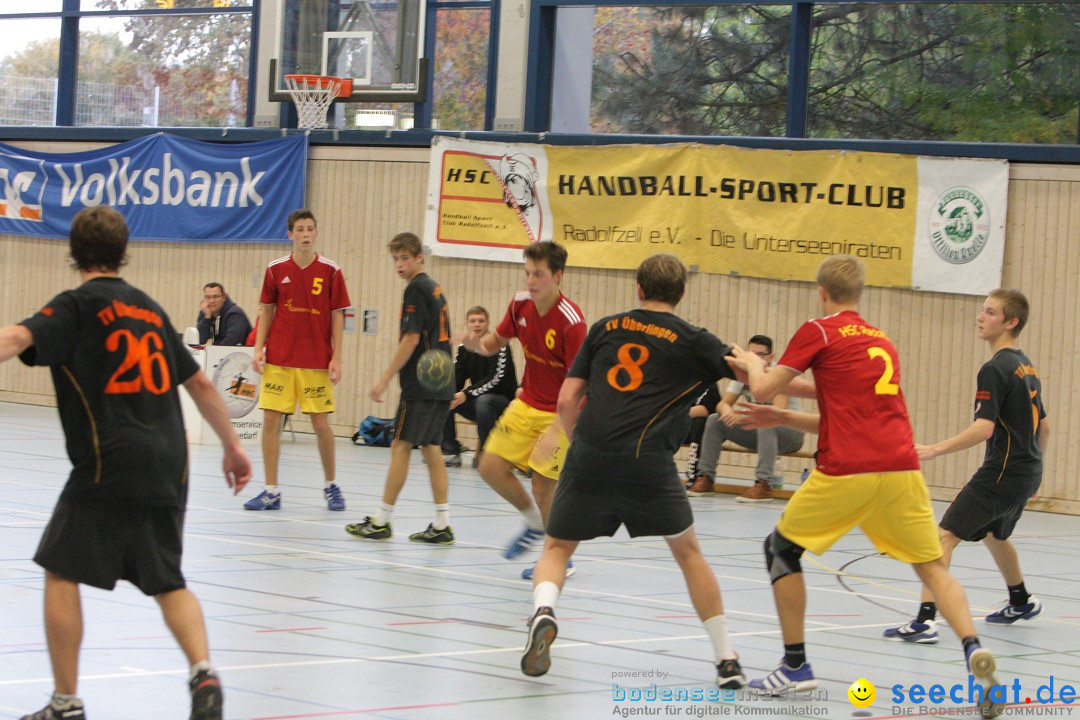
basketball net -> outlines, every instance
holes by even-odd
[[[342,82],[341,78],[329,76],[294,76],[286,75],[285,80],[287,89],[297,109],[298,127],[302,129],[319,129],[328,127],[327,112],[332,102],[340,94]]]

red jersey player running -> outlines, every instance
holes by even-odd
[[[808,321],[795,333],[778,365],[768,371],[762,357],[734,347],[732,363],[747,371],[749,388],[758,402],[768,402],[800,374],[812,368],[820,416],[766,406],[748,412],[762,422],[768,418],[818,434],[817,467],[792,498],[775,529],[765,540],[764,549],[779,617],[785,650],[781,666],[764,678],[752,680],[748,689],[759,694],[778,695],[815,689],[818,684],[806,659],[804,636],[806,592],[799,559],[805,550],[821,555],[855,526],[859,525],[878,550],[911,565],[936,598],[942,612],[962,641],[969,669],[980,685],[979,702],[989,711],[995,666],[994,657],[978,642],[963,589],[950,574],[944,560],[928,492],[915,449],[912,430],[900,386],[899,355],[886,334],[860,318],[856,307],[866,280],[864,262],[849,255],[833,255],[820,265],[817,276],[823,318]],[[808,390],[807,384],[792,390]]]
[[[318,234],[315,218],[310,210],[302,209],[291,212],[287,221],[289,238],[293,244],[293,253],[269,263],[264,279],[252,367],[263,375],[258,406],[264,410],[262,442],[267,487],[243,506],[249,510],[278,510],[281,505],[278,477],[282,416],[295,412],[298,401],[301,411],[308,415],[314,428],[325,477],[324,497],[330,510],[345,511],[345,501],[335,479],[334,435],[329,423],[329,415],[334,409],[333,386],[341,377],[340,353],[344,326],[344,310],[350,303],[342,272],[335,262],[316,253],[315,246]]]
[[[527,290],[516,294],[499,326],[479,338],[469,335],[459,340],[468,350],[489,356],[496,353],[516,336],[521,344],[525,359],[525,367],[520,394],[503,413],[485,443],[478,471],[486,482],[523,514],[527,525],[505,550],[504,558],[514,559],[542,541],[555,487],[568,444],[556,414],[559,389],[588,331],[581,309],[561,292],[559,286],[566,266],[567,250],[557,242],[539,242],[524,248]],[[532,471],[532,497],[513,474],[513,467]],[[530,580],[533,570],[530,566],[521,575]]]

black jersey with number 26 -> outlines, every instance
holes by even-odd
[[[34,344],[19,357],[27,365],[50,365],[69,456],[74,466],[61,498],[66,501],[121,500],[147,505],[182,508],[186,499],[187,447],[177,388],[199,369],[160,306],[146,294],[117,277],[97,277],[53,298],[45,307],[22,323],[31,331]]]
[[[690,421],[688,411],[709,383],[734,375],[724,359],[731,348],[708,331],[692,325],[672,313],[637,309],[604,318],[593,325],[569,372],[568,376],[587,379],[587,400],[574,431],[571,452],[578,456],[578,462],[612,477],[646,480],[674,471],[674,455],[685,436]]]

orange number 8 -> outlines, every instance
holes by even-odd
[[[648,348],[642,345],[633,343],[625,343],[618,349],[617,356],[619,363],[611,368],[607,374],[607,381],[614,388],[622,392],[627,392],[635,390],[640,387],[644,379],[644,374],[640,367],[648,360],[650,354]],[[628,379],[627,384],[619,384],[620,371],[625,372]],[[633,349],[637,351],[637,358],[635,359],[632,354]]]

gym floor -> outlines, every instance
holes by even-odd
[[[220,475],[220,449],[192,445],[192,483],[186,523],[185,573],[206,614],[213,659],[226,688],[227,719],[346,718],[478,720],[531,717],[573,720],[641,715],[669,717],[870,718],[972,713],[959,639],[944,625],[936,646],[884,641],[881,630],[909,619],[917,607],[919,587],[910,568],[876,554],[864,535],[854,531],[823,557],[804,556],[809,603],[807,646],[820,688],[799,699],[765,700],[736,694],[711,701],[691,699],[715,687],[710,645],[663,539],[617,537],[582,543],[557,611],[560,625],[550,673],[537,679],[521,674],[519,660],[531,607],[531,583],[519,578],[527,562],[505,562],[499,553],[522,521],[469,467],[450,470],[454,547],[431,547],[408,542],[407,534],[424,528],[433,517],[426,471],[417,452],[393,522],[396,536],[384,542],[355,540],[342,529],[377,508],[389,459],[388,449],[356,447],[342,438],[337,447],[338,476],[350,509],[331,513],[322,501],[322,477],[313,435],[299,434],[282,445],[283,509],[273,512],[245,512],[240,505],[261,488],[261,452],[249,448],[257,473],[250,489],[233,498]],[[1014,537],[1030,588],[1046,605],[1041,617],[1009,626],[989,626],[980,619],[1006,600],[1005,587],[982,545],[962,545],[954,556],[954,572],[966,588],[983,642],[998,657],[998,678],[1008,689],[1006,715],[1072,715],[1069,691],[1080,683],[1080,518],[1030,512]],[[70,469],[55,409],[0,403],[0,718],[18,718],[45,705],[53,686],[41,617],[43,574],[30,558]],[[188,718],[187,668],[153,601],[123,582],[114,592],[83,588],[85,627],[79,690],[92,720]],[[775,668],[783,650],[760,545],[783,509],[783,503],[741,504],[726,495],[693,499],[697,533],[722,586],[733,641],[749,677],[758,677]],[[848,687],[861,678],[876,686],[876,700],[866,709],[856,708],[848,698]],[[914,687],[943,686],[944,696],[919,697]]]

